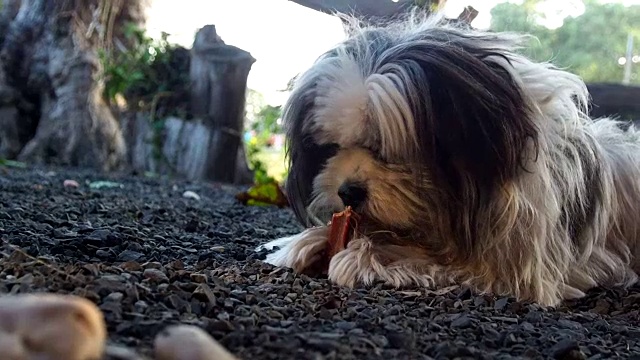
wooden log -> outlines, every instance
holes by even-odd
[[[238,173],[247,167],[245,159],[237,154],[243,153],[241,147],[243,146],[242,137],[244,125],[245,103],[247,79],[252,65],[256,60],[247,52],[234,46],[225,44],[216,33],[215,25],[207,25],[197,32],[191,54],[190,74],[191,84],[191,99],[190,110],[194,117],[202,119],[204,124],[211,132],[203,174],[205,180],[231,183],[238,182]],[[238,164],[239,160],[244,162]]]

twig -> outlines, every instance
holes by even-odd
[[[42,260],[37,258],[30,255],[20,248],[14,245],[9,243],[2,239],[3,244],[8,247],[36,263],[40,264],[53,271],[54,272],[65,276],[67,279],[70,278],[78,282],[82,281],[76,277],[61,270],[57,268],[52,265],[47,263]],[[11,256],[2,252],[2,254],[5,258],[9,258]]]
[[[150,121],[154,123],[155,119],[157,108],[158,103],[161,98],[166,97],[173,95],[173,92],[169,91],[162,91],[164,92],[159,92],[155,94],[152,100],[150,108]]]
[[[106,29],[107,31],[105,40],[107,49],[110,53],[112,47],[113,39],[113,34],[115,21],[121,9],[122,5],[122,1],[118,0],[111,3],[111,7],[109,15],[108,22],[106,25]]]

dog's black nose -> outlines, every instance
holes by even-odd
[[[350,182],[345,182],[339,187],[338,191],[338,195],[342,200],[345,206],[351,206],[352,208],[356,208],[363,203],[366,199],[367,195],[367,191],[364,185],[362,184]]]

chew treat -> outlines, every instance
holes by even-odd
[[[348,205],[344,211],[333,214],[331,222],[327,247],[327,259],[329,260],[339,252],[345,249],[351,237],[356,229],[358,219],[358,215]]]
[[[106,334],[106,325],[102,314],[95,304],[86,299],[76,296],[45,293],[13,295],[0,295],[0,359],[54,359],[77,360],[92,360],[101,359],[105,350]]]
[[[237,358],[228,351],[207,333],[199,327],[191,325],[175,325],[167,328],[158,334],[154,342],[156,360],[237,360]]]

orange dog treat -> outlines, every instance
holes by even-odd
[[[353,234],[357,227],[358,215],[350,207],[346,207],[344,211],[334,214],[331,221],[327,249],[327,258],[329,260],[339,252],[345,249]]]

